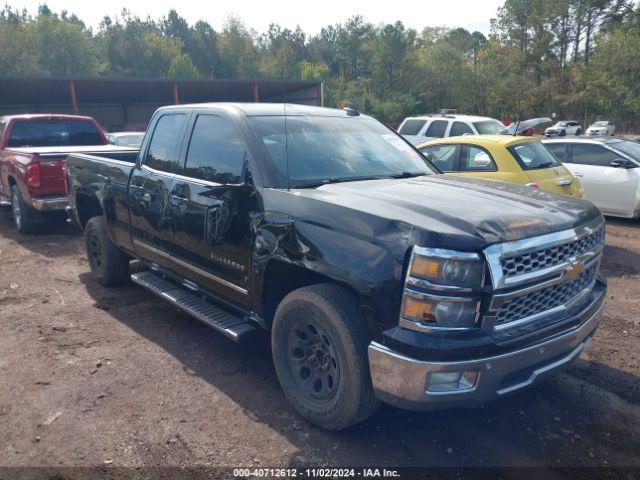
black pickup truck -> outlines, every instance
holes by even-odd
[[[85,231],[87,253],[93,274],[104,286],[131,280],[237,341],[250,341],[259,331],[270,331],[274,366],[286,396],[301,416],[327,429],[343,429],[370,416],[380,400],[413,410],[476,405],[530,385],[574,360],[595,332],[604,303],[606,286],[598,271],[604,243],[604,219],[592,203],[511,184],[443,175],[391,129],[357,111],[275,104],[210,104],[161,107],[153,116],[138,157],[118,160],[81,154],[68,157],[69,213]],[[142,264],[130,276],[129,261],[136,258]]]

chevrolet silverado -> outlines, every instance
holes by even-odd
[[[163,107],[155,112],[137,157],[124,160],[79,154],[68,157],[69,213],[85,231],[86,250],[93,276],[105,286],[130,280],[238,342],[255,341],[257,331],[270,331],[274,366],[285,395],[301,416],[326,429],[340,430],[368,418],[380,401],[415,410],[477,405],[528,386],[570,364],[594,335],[604,303],[606,286],[598,271],[604,243],[604,218],[590,202],[517,185],[442,174],[400,136],[377,121],[352,109],[340,110],[291,105],[214,103]],[[140,261],[132,274],[129,268],[131,258]]]

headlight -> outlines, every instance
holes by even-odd
[[[478,254],[420,247],[414,247],[407,273],[400,317],[400,326],[420,331],[439,329],[466,329],[474,327],[478,316],[481,290],[484,278],[484,262]]]
[[[415,247],[413,253],[409,273],[411,277],[423,279],[438,285],[457,287],[481,287],[484,269],[484,264],[477,254],[447,250]]]
[[[402,318],[419,323],[427,327],[466,328],[472,327],[476,319],[478,301],[473,299],[457,297],[446,297],[427,295],[409,294],[404,295],[402,309]]]

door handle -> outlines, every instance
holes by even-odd
[[[138,185],[130,185],[129,188],[133,197],[138,201],[142,200],[143,192],[143,187]]]
[[[556,183],[557,186],[568,186],[572,184],[573,182],[573,180],[569,179],[560,179],[562,180],[558,180]]]
[[[583,174],[578,172],[576,172],[572,174],[576,177],[583,177]]]
[[[175,194],[170,194],[170,206],[173,212],[177,214],[183,214],[187,209],[189,198],[181,195]]]
[[[173,194],[171,194],[171,200],[178,204],[183,204],[188,202],[189,200],[190,199],[181,195]]]

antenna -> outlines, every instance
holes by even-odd
[[[517,136],[518,131],[521,121],[522,120],[518,120],[516,126],[514,130],[513,136]]]

